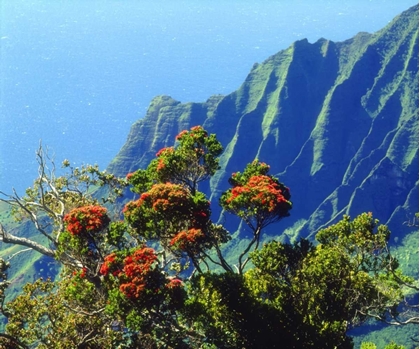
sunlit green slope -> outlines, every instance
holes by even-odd
[[[313,43],[303,40],[294,43],[289,48],[274,55],[261,64],[255,64],[242,86],[228,96],[214,96],[202,103],[181,103],[167,96],[160,96],[153,99],[145,117],[134,124],[125,145],[109,166],[109,170],[120,175],[145,167],[159,149],[174,144],[174,136],[182,130],[200,124],[217,136],[225,148],[221,161],[222,168],[208,186],[201,189],[211,195],[215,208],[220,193],[227,188],[227,180],[231,173],[243,168],[245,164],[257,158],[270,164],[272,170],[291,190],[294,207],[291,216],[268,233],[277,235],[286,229],[288,238],[313,235],[319,228],[340,218],[345,212],[353,216],[364,211],[371,211],[381,222],[389,224],[396,237],[401,238],[409,231],[402,224],[418,210],[418,5],[399,16],[384,29],[374,34],[360,33],[347,41],[337,43],[323,39]],[[233,223],[229,229],[238,230]],[[214,209],[215,216],[221,213]]]

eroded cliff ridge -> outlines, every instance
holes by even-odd
[[[260,64],[255,64],[244,82],[237,91],[225,96],[212,96],[204,103],[181,103],[168,96],[158,96],[152,100],[146,115],[132,126],[126,143],[109,166],[109,171],[122,176],[139,168],[145,168],[158,150],[164,147],[174,145],[175,136],[181,131],[196,125],[202,125],[211,133],[216,133],[225,149],[221,159],[221,169],[206,187],[199,188],[211,197],[214,217],[224,219],[217,207],[218,196],[228,187],[228,177],[256,158],[271,165],[271,173],[277,175],[281,181],[291,188],[293,207],[291,216],[267,232],[289,238],[314,234],[319,228],[339,219],[346,213],[352,216],[365,211],[373,212],[374,216],[390,226],[394,237],[403,237],[410,228],[402,224],[418,212],[418,108],[419,104],[418,93],[419,70],[418,59],[418,4],[401,14],[382,30],[373,34],[361,33],[344,42],[333,42],[322,38],[313,44],[305,40],[297,41],[287,49],[279,52]],[[229,229],[240,229],[234,222]]]

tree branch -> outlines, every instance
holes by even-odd
[[[10,260],[21,253],[28,252],[28,251],[32,251],[32,248],[25,248],[27,249],[23,249],[15,253],[8,257],[8,260]]]
[[[373,318],[389,325],[400,326],[411,324],[419,324],[419,318],[418,311],[414,311],[409,309],[402,312],[397,313],[393,313],[391,309],[388,308],[386,311],[381,314],[378,314],[370,312],[369,309],[376,308],[373,306],[368,308],[365,310],[357,310],[355,314],[359,313],[363,316]],[[409,305],[405,303],[408,308],[418,308],[418,305]],[[404,317],[404,319],[401,318]]]
[[[247,247],[242,253],[239,257],[239,263],[238,265],[239,269],[239,273],[241,276],[246,265],[249,260],[249,258],[247,258],[242,264],[242,259],[249,251],[254,244],[257,243],[256,247],[257,246],[258,248],[260,235],[261,230],[258,226],[254,232],[254,236],[253,238]]]
[[[50,213],[48,209],[42,205],[38,203],[34,202],[24,202],[18,195],[14,189],[14,197],[1,192],[0,193],[1,194],[8,197],[8,200],[0,198],[0,201],[4,202],[10,205],[10,206],[14,206],[19,208],[28,214],[28,215],[38,231],[52,242],[55,243],[54,239],[46,232],[43,226],[41,226],[39,219],[36,213],[30,208],[31,206],[36,207],[48,213]]]
[[[4,229],[3,224],[2,226],[0,222],[0,241],[1,241],[5,243],[10,243],[28,247],[42,254],[50,257],[55,258],[55,252],[51,249],[47,248],[44,246],[36,242],[26,238],[18,237],[9,233]]]

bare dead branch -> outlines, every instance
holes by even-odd
[[[27,248],[22,250],[21,250],[13,254],[8,257],[8,260],[10,260],[16,256],[20,254],[25,252],[32,251],[32,248]]]
[[[10,243],[19,245],[27,247],[32,249],[44,255],[54,258],[55,256],[55,252],[51,249],[47,248],[44,246],[36,242],[26,238],[18,237],[9,233],[4,229],[3,225],[0,224],[0,241],[1,241],[5,243]]]
[[[411,309],[418,308],[418,305],[410,305],[405,301],[405,306],[410,309],[397,313],[394,313],[388,309],[388,311],[380,314],[371,312],[370,309],[375,308],[374,306],[368,308],[364,310],[357,310],[356,313],[361,315],[367,317],[373,318],[389,325],[400,326],[411,324],[419,324],[419,318],[418,311],[419,310],[415,311]]]
[[[18,207],[28,214],[28,215],[38,231],[49,240],[55,244],[55,241],[42,225],[39,218],[37,213],[33,209],[32,207],[36,207],[42,210],[47,213],[51,213],[49,209],[44,205],[34,202],[26,202],[20,198],[18,194],[14,190],[14,196],[9,196],[10,199],[7,201],[0,199],[1,200],[8,203],[9,205]]]

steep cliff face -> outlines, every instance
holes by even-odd
[[[242,86],[228,96],[213,96],[203,103],[180,103],[165,95],[154,98],[145,117],[133,125],[126,144],[108,168],[111,172],[122,175],[139,168],[144,168],[162,147],[173,145],[176,134],[195,125],[203,125],[209,132],[217,134],[225,149],[221,159],[221,169],[206,187],[199,188],[211,195],[214,215],[224,219],[217,207],[217,199],[228,186],[227,180],[232,172],[243,169],[246,164],[257,158],[270,164],[272,173],[277,175],[291,189],[294,206],[292,216],[267,232],[278,235],[287,228],[285,236],[293,238],[298,235],[309,236],[323,226],[341,218],[345,212],[353,216],[364,211],[370,211],[384,223],[389,223],[396,236],[405,234],[402,223],[418,211],[418,83],[419,76],[418,55],[418,6],[414,6],[399,16],[384,29],[374,34],[360,33],[348,41],[336,43],[323,39],[312,44],[305,40],[295,42],[291,47],[274,55],[261,64],[255,64]],[[233,224],[230,229],[239,228]]]

